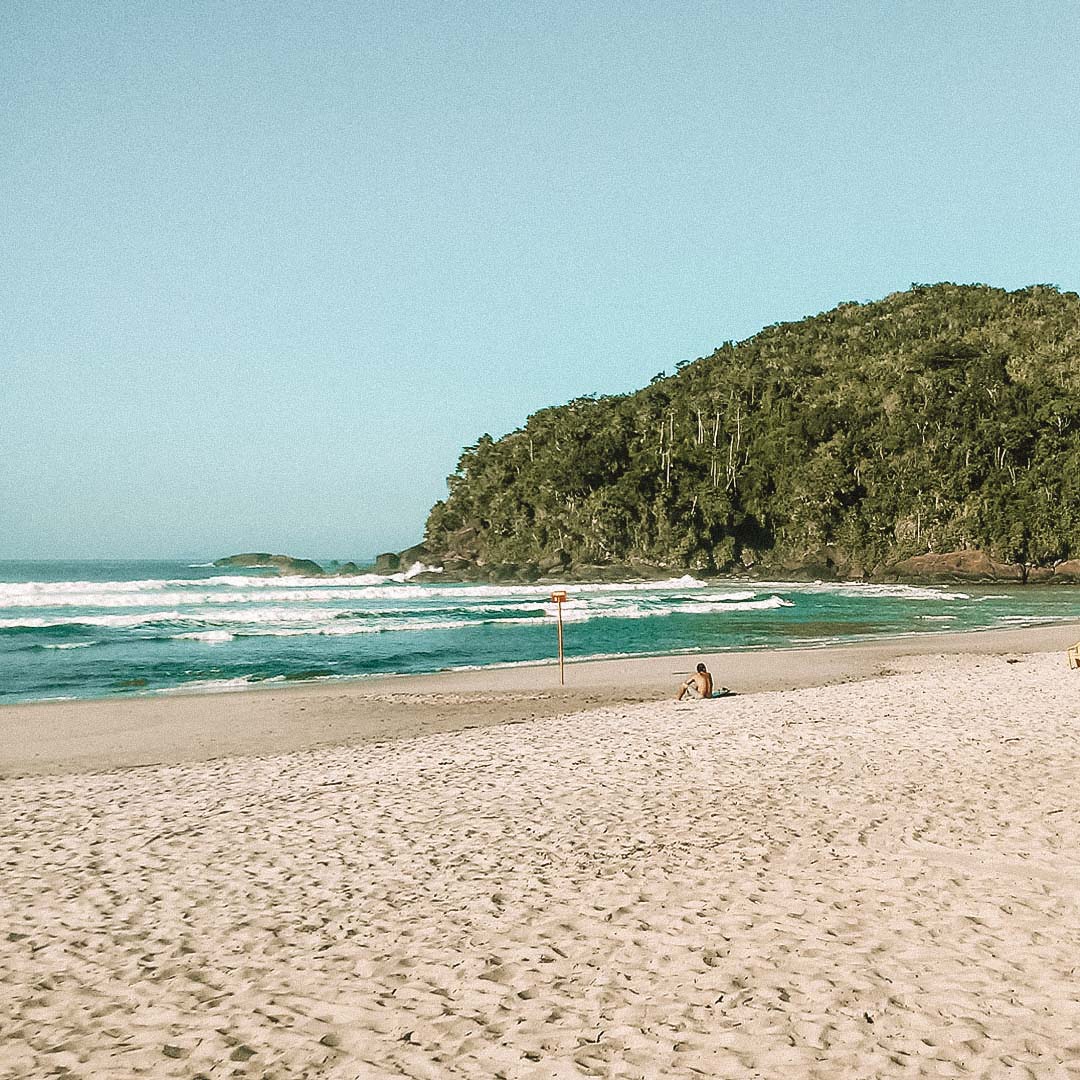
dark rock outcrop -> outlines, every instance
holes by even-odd
[[[424,544],[418,544],[404,550],[398,554],[399,568],[406,570],[410,569],[414,564],[419,563],[427,565],[431,565],[432,553]]]
[[[551,555],[542,559],[538,562],[539,569],[543,574],[558,573],[563,572],[571,563],[571,555],[563,549],[558,549]]]
[[[385,552],[377,555],[375,561],[374,568],[374,572],[378,574],[389,574],[397,572],[399,570],[401,562],[399,555],[392,552]]]
[[[930,582],[1017,582],[1025,579],[1023,569],[1017,565],[997,562],[984,552],[977,550],[963,550],[940,553],[930,553],[906,559],[887,568],[882,576],[888,580]]]
[[[325,572],[321,566],[313,561],[282,555],[275,555],[267,553],[242,553],[214,560],[213,566],[218,567],[251,568],[262,568],[273,569],[281,576],[323,576]]]
[[[1060,562],[1054,566],[1052,581],[1060,583],[1080,583],[1080,559],[1073,559]]]

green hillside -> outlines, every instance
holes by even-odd
[[[429,512],[425,546],[458,573],[532,576],[551,567],[625,564],[708,572],[805,568],[859,578],[921,553],[977,549],[1004,563],[1047,566],[1080,555],[1080,297],[1043,284],[1012,292],[980,285],[921,285],[868,304],[847,303],[799,322],[772,325],[739,344],[729,343],[633,394],[583,398],[537,412],[519,429],[496,441],[486,435],[463,452],[445,498]]]

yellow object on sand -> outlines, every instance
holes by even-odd
[[[1070,670],[1080,667],[1080,641],[1068,648],[1067,653]]]

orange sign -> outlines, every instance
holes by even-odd
[[[561,604],[567,600],[567,593],[564,591],[553,591],[551,594],[551,602]]]

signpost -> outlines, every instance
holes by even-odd
[[[551,592],[551,601],[557,606],[558,624],[558,650],[560,673],[560,685],[565,685],[564,672],[563,622],[562,613],[562,605],[567,599],[567,592],[560,590]]]

